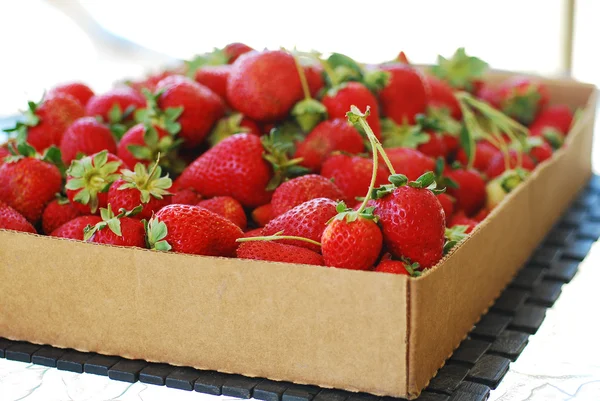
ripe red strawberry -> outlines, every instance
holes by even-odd
[[[392,256],[387,252],[376,267],[374,271],[383,273],[387,273],[405,275],[414,276],[418,276],[422,273],[417,269],[420,268],[416,265],[411,265],[407,263],[397,260],[392,259]]]
[[[244,134],[236,134],[224,140],[199,157],[185,169],[178,179],[178,186],[186,188],[193,188],[204,197],[231,196],[247,207],[254,207],[268,203],[272,193],[265,190],[272,176],[272,170],[269,164],[263,157],[264,149],[260,139],[256,135]]]
[[[94,243],[145,248],[146,244],[144,223],[138,219],[130,218],[130,213],[123,209],[115,216],[110,204],[107,209],[102,208],[100,212],[102,220],[93,226],[89,226],[84,229],[84,240]]]
[[[552,105],[542,110],[537,117],[532,123],[529,128],[532,136],[541,137],[545,139],[553,148],[557,149],[562,146],[565,137],[569,132],[573,119],[573,114],[569,107],[565,105]]]
[[[428,171],[434,170],[435,166],[435,160],[414,149],[398,147],[400,148],[389,148],[385,150],[388,157],[396,173],[405,175],[410,180],[415,180]],[[384,161],[380,158],[380,164]]]
[[[262,227],[257,228],[253,229],[244,232],[244,238],[251,238],[255,237],[262,236]],[[305,248],[301,248],[299,249],[303,249]]]
[[[7,156],[10,156],[10,153],[6,147],[0,146],[0,166],[5,163],[5,160]]]
[[[303,203],[270,221],[263,229],[263,235],[267,236],[282,232],[282,235],[302,237],[311,240],[319,242],[329,220],[337,214],[335,201],[325,198],[316,198]],[[315,251],[319,251],[319,246],[307,242],[296,240],[283,240],[280,242],[307,248]]]
[[[261,129],[255,122],[239,113],[234,114],[221,118],[216,124],[209,137],[209,141],[212,147],[224,139],[238,133],[247,133],[258,136],[261,136]]]
[[[323,70],[321,66],[317,64],[313,64],[304,66],[304,71],[310,91],[311,97],[316,97],[320,91],[325,86],[325,82],[323,76]]]
[[[196,82],[208,88],[225,100],[227,96],[227,83],[232,67],[231,65],[215,65],[217,66],[207,65],[196,70],[195,76],[194,78]]]
[[[176,204],[195,205],[203,199],[201,195],[194,190],[190,188],[177,188],[176,184],[174,183],[171,191],[173,194],[171,201],[172,204]]]
[[[228,63],[231,64],[233,63],[243,54],[253,51],[254,49],[250,47],[245,44],[237,42],[235,42],[227,45],[223,48],[223,52],[228,59]]]
[[[426,142],[418,145],[417,150],[423,154],[430,157],[435,158],[441,157],[445,158],[448,154],[448,150],[446,147],[446,142],[443,135],[437,132],[428,132],[427,134],[430,139]]]
[[[332,179],[336,186],[342,191],[344,197],[353,207],[356,200],[356,198],[364,196],[368,189],[371,180],[373,164],[371,160],[358,156],[351,156],[343,154],[333,154],[324,161],[321,171],[321,175],[329,179]],[[388,174],[387,169],[380,164],[378,167],[377,180],[376,185],[380,185],[386,183]]]
[[[221,196],[201,201],[196,205],[205,208],[213,212],[226,218],[231,221],[243,230],[245,230],[247,225],[247,218],[244,210],[241,204],[233,198],[226,196]]]
[[[536,164],[538,164],[552,157],[553,153],[552,147],[546,142],[541,140],[540,138],[531,137],[527,139],[530,147],[529,154],[532,158]],[[539,141],[535,141],[536,138]]]
[[[13,230],[17,231],[33,233],[37,233],[35,229],[32,225],[27,219],[14,209],[6,204],[0,200],[0,229]]]
[[[70,239],[77,240],[84,240],[84,229],[89,226],[93,226],[102,221],[101,216],[91,215],[86,215],[77,217],[65,223],[50,233],[50,236]]]
[[[90,155],[105,150],[111,153],[116,153],[117,147],[115,140],[109,128],[92,117],[84,117],[77,120],[66,130],[60,143],[60,148],[63,162],[68,166],[79,154],[86,155]]]
[[[490,143],[486,141],[480,141],[476,143],[474,159],[473,163],[473,167],[478,170],[484,172],[496,154],[500,153],[498,149]],[[466,166],[468,163],[468,158],[466,152],[462,148],[457,152],[456,158],[462,165]]]
[[[119,87],[100,95],[96,95],[89,99],[85,109],[87,115],[95,117],[100,116],[104,122],[114,122],[110,115],[113,110],[119,110],[120,114],[124,115],[126,111],[141,109],[146,106],[146,101],[142,95],[133,89],[128,87]],[[129,114],[127,115],[131,116],[134,114]]]
[[[151,249],[164,250],[171,250],[176,252],[210,256],[226,256],[231,257],[235,256],[235,251],[238,245],[236,240],[243,236],[243,231],[231,221],[202,207],[189,205],[171,204],[159,210],[148,224],[147,231],[149,245]]]
[[[141,205],[141,210],[131,217],[139,219],[149,219],[152,215],[163,207],[171,203],[171,195],[168,190],[171,188],[172,182],[168,175],[161,176],[162,171],[160,167],[155,164],[149,171],[143,164],[139,163],[135,167],[134,171],[128,170],[121,170],[122,177],[112,183],[108,192],[107,203],[115,210],[132,210]]]
[[[208,134],[216,121],[224,115],[225,110],[225,106],[222,99],[210,89],[191,80],[182,76],[171,76],[164,79],[157,84],[157,90],[159,94],[157,102],[157,106],[163,111],[170,109],[183,108],[182,114],[178,117],[177,121],[180,125],[179,137],[183,139],[186,147],[194,147],[200,144]]]
[[[273,204],[269,203],[258,207],[252,211],[252,219],[259,227],[263,227],[270,221],[274,218],[273,214],[272,205]]]
[[[42,215],[42,224],[43,232],[48,235],[56,229],[67,222],[81,215],[80,212],[75,208],[72,205],[66,198],[61,197],[52,201],[46,206]]]
[[[471,216],[475,214],[485,205],[486,199],[486,183],[481,175],[477,170],[459,168],[461,169],[449,170],[446,172],[446,176],[458,184],[458,188],[448,188],[448,193],[456,199],[456,206],[457,210],[464,210],[467,216]]]
[[[466,226],[465,234],[471,233],[478,223],[478,221],[472,218],[467,217],[463,211],[459,211],[454,214],[450,220],[449,227],[453,227],[461,225]]]
[[[41,218],[45,206],[54,199],[55,195],[61,191],[62,181],[61,173],[55,165],[31,156],[17,156],[13,159],[8,161],[0,166],[0,200],[13,208],[34,224]],[[30,153],[34,153],[32,147]]]
[[[379,95],[383,114],[398,124],[414,124],[416,115],[425,112],[428,100],[428,90],[425,85],[422,75],[411,66],[401,63],[395,63],[382,66],[382,69],[390,74],[390,79],[386,86],[380,91]],[[356,105],[360,108],[364,108],[362,105]]]
[[[155,92],[157,84],[162,80],[167,77],[174,75],[184,75],[185,71],[183,68],[179,67],[178,68],[167,70],[157,72],[152,74],[141,80],[133,81],[128,81],[126,84],[133,89],[139,93],[143,95],[145,90],[152,92]]]
[[[367,121],[377,138],[381,138],[381,127],[379,119],[379,108],[377,99],[369,89],[361,83],[357,82],[348,82],[327,92],[321,100],[322,104],[326,107],[330,119],[345,119],[347,113],[353,105],[364,111],[368,107],[370,107],[370,114]]]
[[[434,173],[427,173],[409,186],[405,177],[396,175],[390,178],[394,184],[387,187],[386,191],[381,191],[376,202],[375,215],[379,217],[379,222],[381,226],[386,247],[392,255],[398,258],[407,258],[411,261],[419,264],[421,268],[430,268],[442,258],[445,239],[445,216],[442,206],[432,191],[426,188],[434,182]]]
[[[499,94],[498,89],[494,87],[489,84],[482,84],[476,93],[476,96],[490,105],[496,108],[500,108],[500,98]]]
[[[247,116],[259,122],[275,121],[286,117],[292,108],[304,96],[293,56],[283,51],[263,51],[261,52],[250,52],[239,57],[233,66],[227,85],[227,101],[235,109]]]
[[[450,219],[454,212],[454,209],[456,200],[452,197],[446,193],[443,193],[436,195],[444,211],[445,218],[446,224],[448,223]]]
[[[311,174],[292,179],[281,184],[274,192],[271,201],[273,216],[278,216],[299,205],[309,200],[317,198],[327,198],[336,201],[343,200],[344,196],[341,190],[330,180],[320,175]]]
[[[105,151],[97,153],[78,160],[74,160],[67,171],[66,192],[67,197],[74,207],[82,213],[89,214],[94,214],[98,212],[98,208],[107,206],[108,192],[110,185],[120,177],[119,171],[123,166],[123,162],[116,156]]]
[[[7,131],[12,132],[16,132],[19,137],[35,148],[36,151],[41,152],[53,145],[59,145],[65,131],[76,119],[83,117],[85,113],[83,108],[76,99],[69,95],[58,93],[51,96],[47,96],[41,103],[37,104],[33,102],[28,103],[29,108],[24,114],[24,122],[18,122],[14,128]]]
[[[249,259],[288,263],[299,264],[316,265],[323,266],[323,257],[317,253],[308,249],[296,246],[279,243],[271,241],[251,241],[242,243],[238,248],[236,252],[239,259]]]
[[[308,168],[313,171],[318,172],[321,168],[323,162],[333,151],[340,151],[351,154],[357,154],[363,152],[365,148],[362,137],[357,130],[344,119],[336,119],[325,121],[319,124],[310,132],[306,138],[297,144],[297,149],[294,158],[303,158],[301,165]]]
[[[71,82],[67,83],[64,83],[56,86],[47,93],[49,97],[59,93],[69,95],[76,99],[81,105],[81,106],[85,107],[91,97],[94,96],[94,92],[86,85],[80,82]]]
[[[141,163],[147,166],[151,163],[155,162],[160,152],[161,158],[160,164],[164,167],[175,167],[173,157],[179,144],[177,140],[165,130],[155,125],[148,125],[140,123],[130,128],[121,139],[117,147],[116,154],[125,164],[128,168],[134,168],[137,163]]]
[[[500,109],[508,116],[524,124],[528,125],[532,123],[538,114],[547,104],[549,100],[548,90],[543,83],[535,81],[528,77],[516,76],[518,77],[512,77],[503,82],[498,89],[499,103]]]
[[[506,168],[504,155],[500,152],[497,152],[490,161],[488,166],[485,172],[488,178],[492,179],[500,175],[505,172]],[[524,170],[531,171],[535,168],[535,164],[529,155],[523,153],[522,158],[522,166],[521,166]],[[516,151],[511,149],[509,152],[510,156],[510,168],[513,169],[517,167],[518,158]]]
[[[459,103],[454,94],[454,90],[444,81],[434,76],[426,75],[424,79],[430,90],[427,105],[429,108],[438,109],[445,109],[453,119],[459,120],[462,118],[462,114]]]

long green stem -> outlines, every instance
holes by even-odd
[[[316,58],[323,68],[323,69],[328,77],[330,82],[333,88],[339,84],[338,80],[334,71],[326,60],[323,60],[319,57],[315,56]]]
[[[377,177],[378,167],[378,152],[377,147],[372,138],[368,136],[372,149],[373,158],[372,175],[370,184],[366,195],[357,212],[359,214],[363,212],[367,205],[369,200],[371,199],[371,194],[373,189],[374,189]],[[361,121],[363,120],[361,117]]]
[[[365,132],[370,142],[372,147],[376,148],[379,154],[380,154],[391,174],[394,175],[396,174],[395,170],[386,153],[385,152],[381,143],[377,138],[370,127],[362,117],[359,121],[360,121],[361,126]],[[376,157],[373,158],[376,159]]]
[[[312,98],[311,93],[310,95],[310,90],[305,74],[304,69],[300,63],[298,58],[299,57],[292,53],[290,53],[294,59],[297,71],[300,79],[303,92],[306,100],[311,100]]]

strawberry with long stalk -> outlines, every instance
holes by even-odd
[[[301,64],[298,55],[291,53],[294,58],[296,67],[302,88],[304,99],[300,101],[292,108],[291,113],[297,123],[304,132],[309,132],[320,122],[327,118],[327,109],[322,103],[312,97],[310,88],[307,79],[304,68]]]

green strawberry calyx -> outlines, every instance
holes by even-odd
[[[74,160],[66,172],[68,176],[65,188],[69,190],[78,191],[73,200],[85,205],[89,205],[92,213],[95,213],[99,206],[98,193],[107,192],[111,184],[121,176],[117,172],[121,166],[121,161],[108,162],[108,151],[105,150],[94,155],[85,157],[79,160]]]
[[[415,117],[416,121],[423,129],[436,131],[450,136],[458,137],[463,127],[461,123],[453,118],[449,110],[441,107],[428,107],[426,114],[417,114]]]
[[[296,240],[306,242],[314,245],[321,246],[320,243],[311,239],[298,236],[291,236],[283,235],[284,231],[280,231],[272,235],[267,236],[245,237],[239,238],[235,241],[238,242],[264,241],[289,240]]]
[[[111,132],[117,141],[120,141],[123,136],[127,131],[130,128],[135,124],[135,120],[131,118],[136,109],[134,105],[129,106],[123,111],[119,104],[115,103],[109,111],[108,114],[108,121],[103,121],[102,116],[96,116],[96,118],[99,122],[107,124]]]
[[[466,233],[468,226],[464,225],[455,225],[457,226],[450,227],[445,229],[445,242],[443,250],[443,254],[445,255],[449,253],[451,249],[464,239],[470,235]]]
[[[36,113],[38,108],[43,102],[45,95],[45,93],[41,101],[37,103],[32,101],[28,101],[28,109],[22,112],[22,119],[16,123],[14,127],[3,130],[11,137],[16,137],[17,142],[26,142],[29,128],[37,126],[41,121],[40,117]]]
[[[443,157],[438,157],[436,160],[434,173],[435,175],[435,182],[444,187],[449,188],[458,189],[459,185],[456,181],[445,175],[444,176],[445,165],[445,161]]]
[[[212,147],[213,147],[223,140],[235,134],[241,133],[245,133],[250,132],[250,129],[241,125],[244,115],[240,113],[235,113],[229,116],[224,117],[219,120],[210,134],[208,140]]]
[[[406,147],[415,149],[421,144],[427,143],[430,137],[424,130],[421,124],[411,125],[406,122],[401,125],[396,124],[393,120],[387,118],[381,119],[381,125],[383,142],[383,146],[387,148],[398,147]]]
[[[144,141],[144,145],[139,145],[131,144],[126,147],[137,160],[146,161],[151,161],[156,160],[159,154],[167,156],[161,159],[161,166],[168,168],[174,164],[176,151],[183,142],[180,138],[176,138],[171,135],[167,135],[160,138],[158,131],[154,125],[148,122],[143,124],[144,128],[144,132],[143,137]]]
[[[373,220],[376,224],[378,221],[378,217],[374,213],[376,206],[367,207],[363,208],[360,212],[351,208],[348,208],[345,202],[341,201],[336,206],[336,210],[338,213],[325,224],[328,224],[335,220],[345,221],[347,223],[351,223],[361,218],[369,220]]]
[[[559,149],[563,144],[565,139],[565,135],[559,130],[553,127],[546,127],[542,129],[542,135],[547,141],[554,150]]]
[[[131,189],[137,189],[140,193],[140,201],[143,203],[148,203],[152,197],[160,199],[167,195],[172,195],[167,191],[172,185],[172,181],[167,174],[161,177],[162,170],[159,165],[160,155],[158,159],[149,169],[142,163],[137,163],[133,171],[127,169],[121,170],[122,179],[126,182],[119,186],[118,190]]]
[[[163,251],[168,251],[172,249],[171,245],[165,239],[168,233],[168,229],[165,223],[160,221],[156,217],[152,217],[147,223],[144,219],[143,221],[144,225],[146,234],[146,241],[148,248],[152,250]]]
[[[143,123],[149,125],[155,125],[163,129],[173,136],[179,133],[181,129],[181,124],[177,121],[184,111],[184,107],[170,107],[164,110],[161,109],[158,105],[158,100],[165,90],[159,90],[154,93],[145,88],[141,90],[146,99],[147,107],[143,109],[138,109],[135,113],[135,120],[139,123]]]
[[[409,275],[409,276],[414,277],[420,277],[423,273],[420,264],[415,262],[414,263],[407,259],[409,258],[403,258],[402,257],[400,261],[403,263],[405,269]]]
[[[500,107],[505,114],[515,119],[524,124],[528,125],[535,119],[541,99],[541,95],[539,91],[539,84],[532,82],[525,87],[515,87],[511,88],[501,102]]]
[[[141,212],[142,206],[140,205],[129,211],[123,208],[121,208],[116,216],[113,211],[110,204],[105,208],[101,208],[100,213],[102,221],[93,226],[89,225],[84,228],[84,241],[89,241],[95,233],[107,227],[117,236],[122,237],[121,225],[120,220],[123,217],[129,217]]]
[[[464,48],[458,48],[452,57],[448,59],[438,54],[437,64],[431,68],[431,73],[435,76],[445,81],[454,88],[461,90],[472,91],[474,88],[474,82],[482,77],[488,68],[488,64],[477,57],[468,56]]]
[[[63,162],[60,149],[53,145],[44,150],[42,154],[38,152],[30,145],[26,142],[9,142],[7,148],[10,154],[10,155],[5,158],[5,162],[9,163],[13,163],[27,157],[31,157],[53,164],[57,167],[64,179],[66,171],[66,167]]]
[[[372,92],[376,93],[380,91],[385,88],[388,84],[391,78],[391,74],[390,72],[377,69],[367,70],[364,74],[363,84]]]
[[[445,187],[439,187],[436,181],[434,172],[430,171],[420,176],[417,180],[411,181],[403,174],[396,174],[390,175],[388,179],[390,183],[373,189],[371,196],[374,199],[380,199],[391,193],[396,189],[403,186],[407,186],[415,188],[431,190],[435,195],[440,194],[445,192]]]
[[[294,150],[294,141],[299,138],[291,131],[289,132],[282,128],[277,127],[272,129],[270,133],[261,137],[261,142],[264,149],[263,158],[271,164],[274,173],[266,188],[269,192],[278,187],[285,179],[295,177],[309,173],[309,169],[299,165],[303,160],[303,158],[290,158]]]
[[[203,54],[196,55],[190,60],[184,62],[185,66],[186,76],[189,78],[194,79],[196,75],[197,70],[202,67],[209,66],[215,66],[228,64],[230,59],[224,51],[223,49],[219,49],[215,48],[212,52],[208,52]]]

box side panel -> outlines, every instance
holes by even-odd
[[[126,357],[318,385],[400,396],[406,394],[406,277],[306,266],[171,254],[104,246],[0,230],[0,335],[7,338]]]
[[[574,107],[587,106],[585,114],[569,135],[567,145],[557,153],[553,159],[539,166],[526,183],[515,190],[489,217],[487,221],[483,224],[440,265],[425,275],[409,283],[410,306],[409,359],[409,392],[412,398],[421,391],[480,317],[499,295],[581,188],[585,185],[591,174],[590,151],[595,109],[595,92],[587,85],[557,88],[555,84],[549,83],[554,94],[553,101],[566,103]]]

